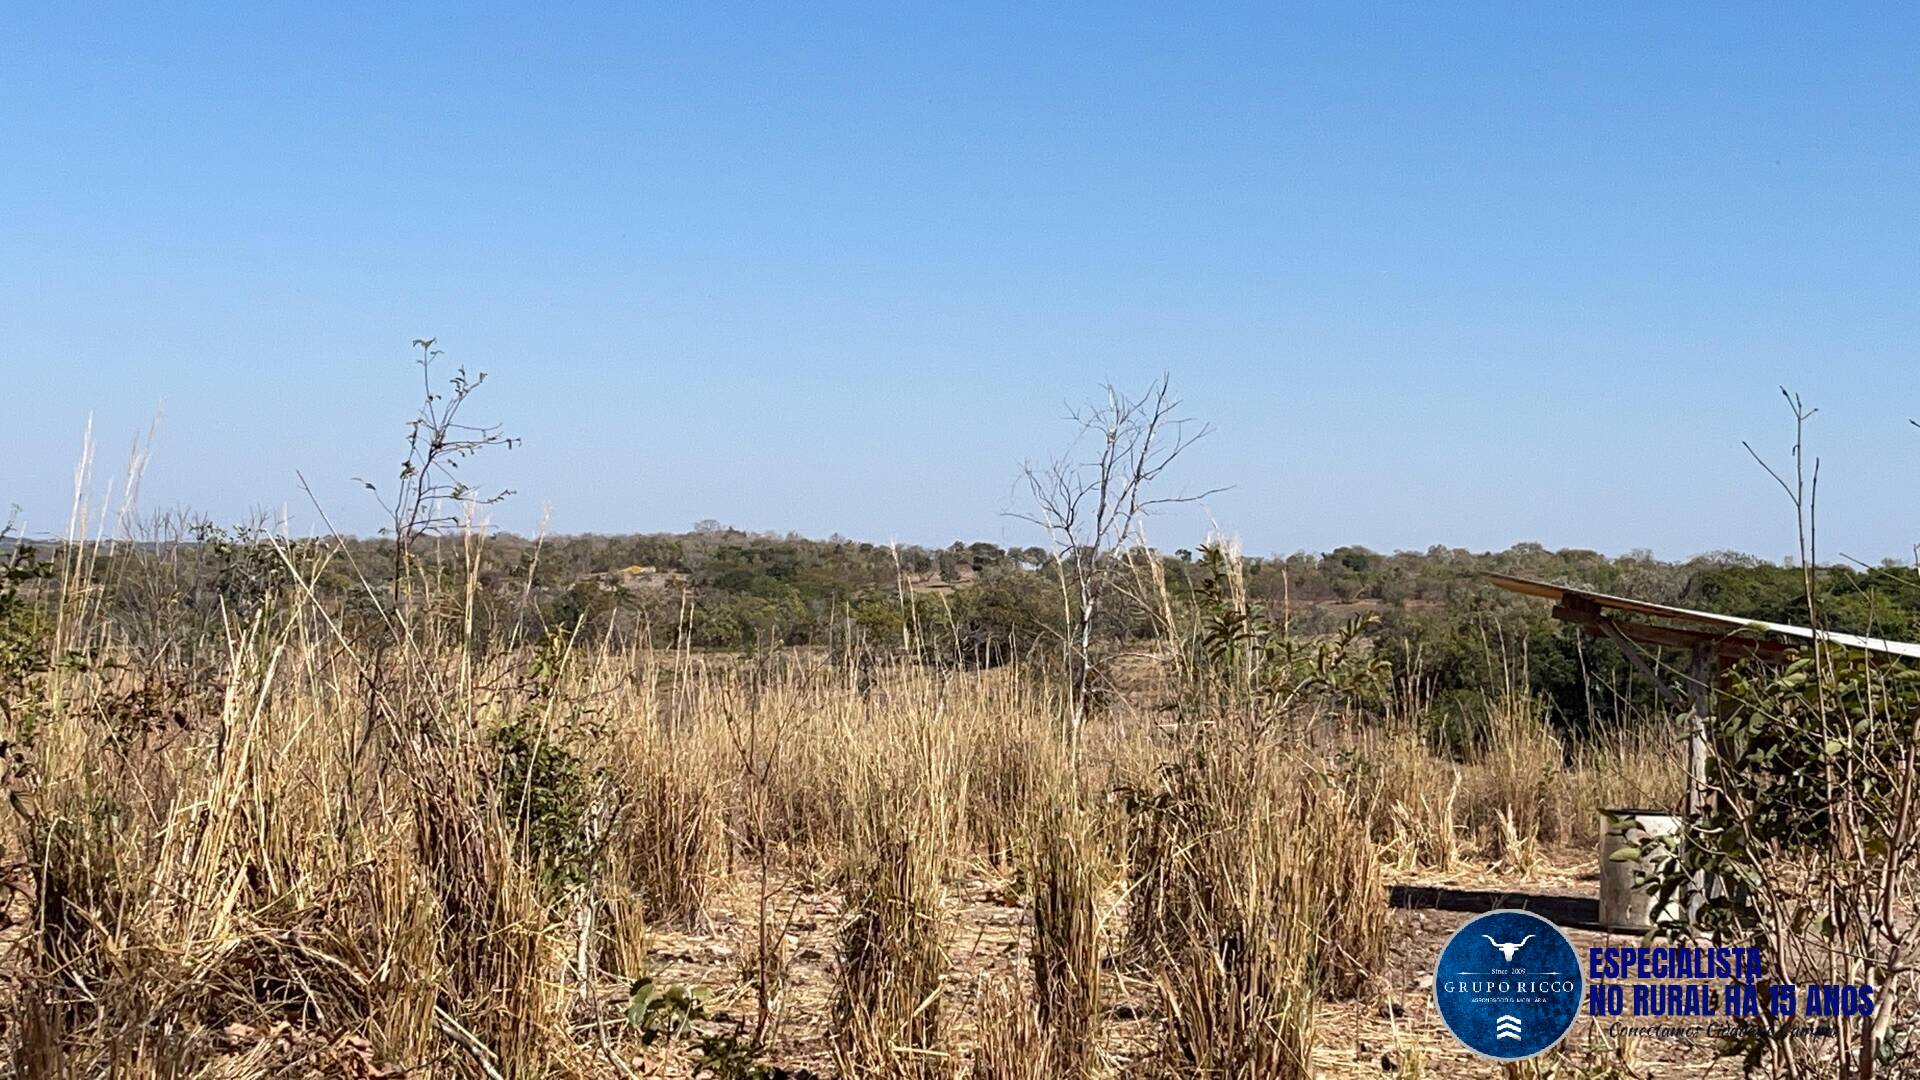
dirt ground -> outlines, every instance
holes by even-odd
[[[1471,1054],[1448,1034],[1437,1016],[1431,990],[1433,966],[1447,938],[1473,915],[1461,912],[1393,909],[1389,968],[1377,993],[1367,1000],[1322,1003],[1316,1017],[1319,1075],[1336,1078],[1411,1075],[1452,1078],[1503,1076],[1501,1067]],[[794,912],[785,943],[790,965],[781,1026],[769,1063],[828,1076],[832,1071],[827,1032],[839,915],[836,896],[792,885],[779,890],[775,922]],[[713,987],[712,1011],[724,1018],[752,1016],[754,1007],[744,970],[754,965],[756,891],[751,877],[735,880],[718,899],[709,925],[698,932],[659,933],[649,954],[656,980]],[[965,1046],[976,999],[989,980],[1020,965],[1028,911],[1002,880],[977,879],[959,883],[954,892],[953,969],[947,978],[947,1015],[956,1021],[955,1042]],[[1612,1039],[1584,1015],[1564,1044],[1559,1076],[1712,1077],[1741,1075],[1737,1058],[1717,1058],[1711,1040]],[[1593,858],[1569,851],[1521,875],[1468,870],[1452,876],[1398,880],[1394,883],[1594,897],[1598,886]],[[1156,1007],[1152,986],[1110,971],[1108,1031],[1119,1076],[1152,1050]],[[1638,943],[1632,936],[1573,930],[1568,932],[1576,948]]]
[[[1318,1074],[1330,1078],[1417,1076],[1449,1078],[1501,1077],[1501,1067],[1474,1056],[1450,1036],[1439,1021],[1431,991],[1432,968],[1447,938],[1473,915],[1461,912],[1395,908],[1390,913],[1392,932],[1388,968],[1374,994],[1361,1000],[1322,1003],[1316,1016]],[[787,927],[782,943],[787,975],[767,1063],[799,1075],[833,1076],[828,1031],[840,920],[838,897],[829,888],[787,879],[772,890],[772,925]],[[757,953],[758,880],[750,872],[729,880],[715,897],[704,927],[653,934],[648,955],[649,971],[658,984],[708,987],[708,1031],[730,1030],[755,1016],[751,975]],[[978,999],[990,981],[1021,966],[1029,911],[1007,881],[984,877],[958,882],[951,892],[953,936],[944,1010],[954,1045],[970,1046]],[[1612,1039],[1584,1016],[1562,1046],[1557,1078],[1735,1077],[1741,1075],[1737,1059],[1716,1057],[1711,1040]],[[576,1015],[576,1039],[599,1049],[607,1076],[688,1076],[692,1055],[656,1047],[643,1054],[632,1040],[620,1040],[629,985],[611,978],[599,987],[597,1008],[583,1005]],[[403,1069],[378,1063],[362,1039],[330,1045],[318,1038],[232,1025],[235,1059],[286,1060],[296,1057],[327,1074],[360,1078],[408,1075]],[[1452,876],[1396,879],[1403,884],[1593,897],[1597,888],[1594,860],[1569,851],[1520,874],[1468,869]],[[1157,1007],[1153,987],[1116,969],[1109,971],[1107,1038],[1116,1077],[1153,1052]],[[27,913],[21,889],[13,891],[0,939],[16,947]],[[1569,930],[1575,947],[1637,943],[1631,936]],[[315,1042],[271,1053],[261,1041]]]

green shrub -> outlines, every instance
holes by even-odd
[[[588,828],[589,792],[585,769],[577,756],[554,742],[546,732],[536,729],[526,718],[519,718],[495,730],[489,739],[498,759],[495,791],[500,811],[513,825],[515,834],[539,881],[550,896],[557,896],[590,879],[595,852]]]

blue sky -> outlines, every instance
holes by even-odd
[[[1818,404],[1822,548],[1870,558],[1909,554],[1920,524],[1910,493],[1920,461],[1915,349],[1920,342],[1920,78],[1916,8],[1665,5],[1098,7],[740,7],[502,9],[424,5],[9,10],[0,20],[0,495],[35,533],[63,528],[82,430],[93,416],[103,475],[160,412],[144,506],[189,505],[226,520],[287,506],[298,531],[318,526],[294,480],[303,472],[339,526],[370,531],[380,515],[350,478],[391,475],[415,377],[407,342],[436,334],[450,361],[490,373],[475,409],[527,441],[481,471],[519,493],[493,513],[501,527],[569,532],[680,529],[704,517],[748,527],[922,542],[1031,539],[1006,511],[1020,461],[1060,447],[1062,406],[1107,380],[1138,386],[1162,370],[1217,433],[1194,449],[1175,485],[1234,487],[1154,528],[1167,547],[1196,540],[1211,517],[1257,552],[1541,543],[1678,556],[1730,547],[1776,558],[1793,549],[1791,512],[1739,442],[1783,459],[1791,436],[1780,383]]]

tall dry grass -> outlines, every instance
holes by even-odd
[[[1101,1076],[1152,1064],[1179,1075],[1310,1076],[1318,1002],[1373,992],[1389,935],[1383,875],[1483,859],[1515,866],[1554,846],[1589,843],[1598,802],[1652,802],[1673,780],[1674,760],[1653,741],[1623,734],[1578,747],[1554,736],[1523,696],[1490,705],[1486,739],[1461,761],[1435,751],[1415,716],[1376,720],[1288,714],[1253,739],[1231,717],[1188,709],[1176,725],[1158,708],[1179,680],[1147,685],[1087,724],[1078,761],[1065,751],[1059,687],[1016,668],[975,671],[893,661],[854,670],[826,655],[795,653],[745,659],[554,641],[483,650],[466,634],[460,589],[419,598],[435,617],[389,623],[378,641],[351,632],[300,583],[311,570],[289,557],[295,583],[226,628],[218,659],[186,680],[153,680],[127,657],[88,589],[75,585],[57,641],[94,658],[48,674],[0,843],[27,868],[29,911],[9,954],[8,1046],[15,1076],[281,1076],[361,1066],[482,1077],[621,1075],[671,1052],[621,1020],[628,982],[649,974],[654,934],[703,925],[732,877],[765,874],[758,938],[780,949],[772,889],[833,891],[843,899],[829,1004],[832,1065],[852,1076]],[[985,877],[1027,889],[1018,958],[969,1017],[951,996],[964,949],[955,932],[956,882]],[[1155,988],[1153,1057],[1128,1060],[1110,1032],[1120,961]],[[182,719],[152,724],[154,692]],[[786,1045],[748,1045],[749,1054],[778,1060]]]
[[[843,1075],[865,1077],[935,1077],[949,1070],[942,980],[949,967],[943,861],[938,845],[939,826],[923,817],[922,792],[901,788],[877,795],[869,804],[871,816],[850,843],[844,884],[846,924],[842,932],[834,1012],[836,1034],[835,1059]]]
[[[1080,1077],[1095,1071],[1099,1063],[1101,1025],[1103,1021],[1102,963],[1106,952],[1101,906],[1109,879],[1086,810],[1070,805],[1054,807],[1039,824],[1032,845],[1032,932],[1029,952],[1038,1014],[1047,1036],[1053,1076]]]
[[[1675,805],[1684,782],[1682,762],[1672,749],[1676,736],[1659,726],[1603,731],[1576,742],[1552,729],[1539,705],[1518,692],[1484,701],[1480,737],[1459,757],[1440,746],[1418,716],[1391,718],[1384,723],[1343,725],[1336,736],[1338,785],[1356,801],[1356,810],[1383,851],[1385,863],[1399,872],[1451,871],[1474,859],[1522,872],[1532,868],[1547,851],[1592,848],[1600,839],[1602,807],[1654,807]]]
[[[1157,984],[1165,1017],[1157,1065],[1168,1075],[1290,1078],[1311,1076],[1318,919],[1323,910],[1319,872],[1296,839],[1320,808],[1300,796],[1290,778],[1261,758],[1199,752],[1169,765],[1160,785],[1140,807],[1134,838],[1130,929],[1134,955]]]

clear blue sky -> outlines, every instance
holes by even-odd
[[[1823,548],[1874,559],[1920,540],[1917,350],[1920,346],[1920,16],[1914,8],[1650,4],[1189,9],[1194,5],[1065,9],[686,5],[698,12],[312,4],[176,11],[38,4],[0,19],[0,491],[34,533],[62,529],[81,432],[91,412],[106,474],[157,409],[163,414],[143,505],[190,505],[226,520],[286,504],[299,530],[317,526],[293,479],[302,470],[343,527],[370,531],[379,515],[350,477],[391,475],[415,374],[406,343],[424,334],[491,379],[476,408],[527,441],[482,472],[521,493],[494,513],[502,527],[573,532],[679,529],[708,516],[745,527],[923,542],[1030,539],[1005,517],[1019,461],[1059,446],[1061,405],[1109,378],[1133,386],[1166,368],[1193,412],[1218,426],[1178,482],[1236,485],[1205,508],[1255,552],[1541,543],[1678,556],[1730,547],[1778,558],[1793,547],[1789,511],[1739,440],[1783,458],[1791,433],[1776,387],[1786,382],[1817,404]],[[1167,547],[1198,539],[1199,511],[1156,527]]]

